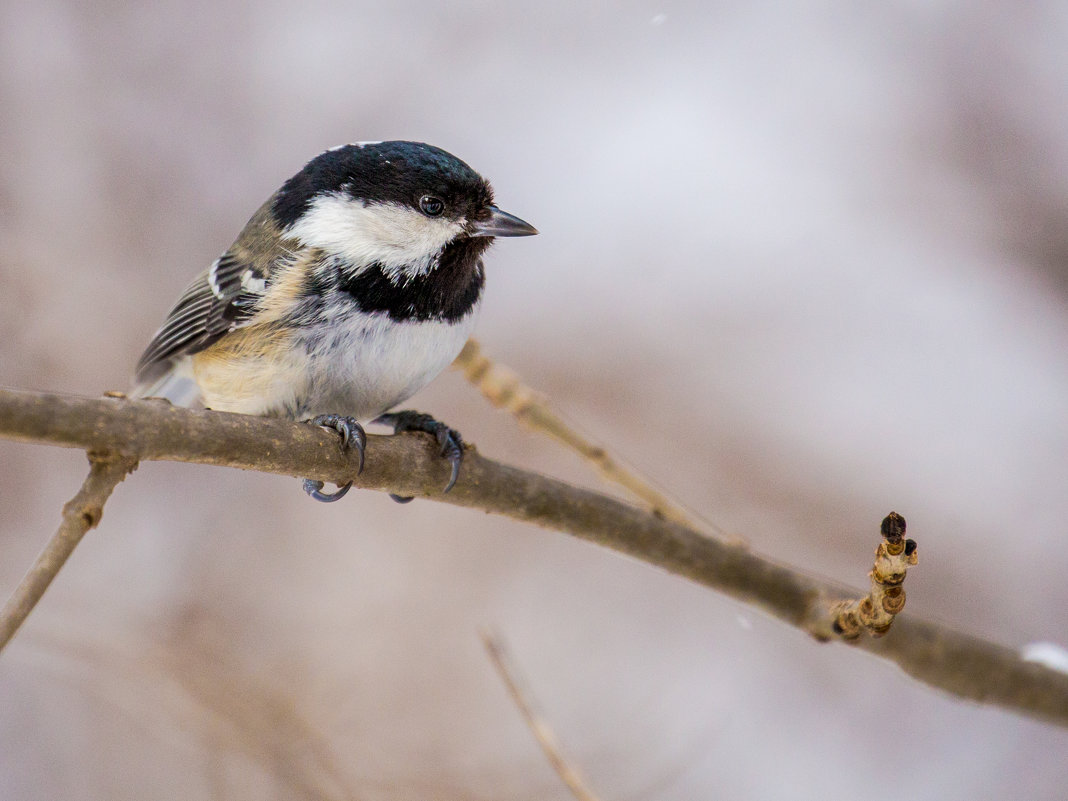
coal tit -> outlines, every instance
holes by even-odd
[[[462,460],[462,442],[456,431],[418,412],[383,414],[427,384],[455,358],[472,331],[484,284],[483,255],[495,237],[536,235],[536,228],[494,206],[491,185],[460,159],[436,147],[414,141],[352,143],[321,153],[290,179],[253,215],[233,245],[187,288],[139,360],[133,397],[165,397],[175,404],[257,415],[280,416],[337,429],[345,446],[357,447],[362,467],[365,436],[360,422],[374,419],[392,425],[395,431],[422,430],[434,434],[453,467],[450,489]],[[323,493],[321,482],[305,480],[305,491],[320,500],[337,500],[350,485],[333,494]]]

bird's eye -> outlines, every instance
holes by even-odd
[[[436,217],[441,215],[445,209],[445,203],[439,198],[427,195],[422,197],[419,202],[420,208],[425,215],[432,217]]]

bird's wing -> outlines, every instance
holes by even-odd
[[[258,267],[234,255],[232,251],[218,258],[208,270],[198,276],[183,294],[140,358],[136,372],[136,380],[139,386],[150,385],[166,373],[179,358],[204,350],[227,333],[248,324],[255,313],[257,305],[266,290],[265,276]]]

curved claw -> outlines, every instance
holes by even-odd
[[[347,450],[350,446],[355,448],[359,457],[358,474],[363,472],[365,460],[366,434],[363,428],[355,418],[332,414],[324,414],[315,417],[308,421],[311,425],[316,425],[327,430],[335,431],[340,434],[342,440],[341,447],[343,451]]]
[[[440,447],[440,455],[449,460],[451,467],[451,475],[442,493],[448,493],[454,486],[458,478],[464,452],[463,440],[459,432],[436,420],[430,415],[412,411],[401,411],[381,415],[372,422],[393,426],[395,434],[411,431],[419,431],[433,434]],[[406,502],[411,498],[401,501],[402,496],[391,495],[395,501]]]
[[[392,500],[399,504],[405,504],[411,502],[414,498],[414,496],[401,496],[396,494],[390,493],[389,496]]]
[[[442,493],[448,493],[454,486],[458,478],[463,458],[462,444],[458,445],[450,439],[450,443],[443,447],[442,455],[450,461],[451,465],[451,473],[450,478]]]
[[[318,501],[328,503],[336,501],[344,497],[351,487],[353,483],[352,481],[338,487],[337,491],[333,493],[323,493],[324,482],[310,479],[303,479],[303,485],[304,491],[310,496]]]
[[[309,423],[338,433],[341,437],[341,448],[343,452],[352,447],[358,452],[358,474],[363,472],[365,460],[366,435],[362,427],[356,419],[335,414],[324,414],[312,418]],[[323,492],[324,482],[310,479],[304,479],[303,488],[308,495],[321,502],[333,502],[342,498],[352,486],[352,481],[338,487],[337,491],[333,493]]]

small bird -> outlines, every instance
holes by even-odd
[[[256,211],[231,247],[187,287],[137,364],[134,397],[163,397],[178,405],[300,420],[338,431],[344,448],[357,448],[361,470],[366,439],[361,420],[392,425],[395,433],[414,430],[432,433],[453,467],[446,492],[455,484],[464,452],[459,433],[429,416],[409,411],[385,413],[426,385],[455,358],[471,334],[485,281],[482,256],[495,238],[536,235],[536,228],[494,205],[491,185],[462,160],[437,147],[413,141],[352,143],[328,150],[313,158]],[[317,500],[334,501],[346,494],[351,482],[329,495],[321,482],[305,478],[304,489]]]

